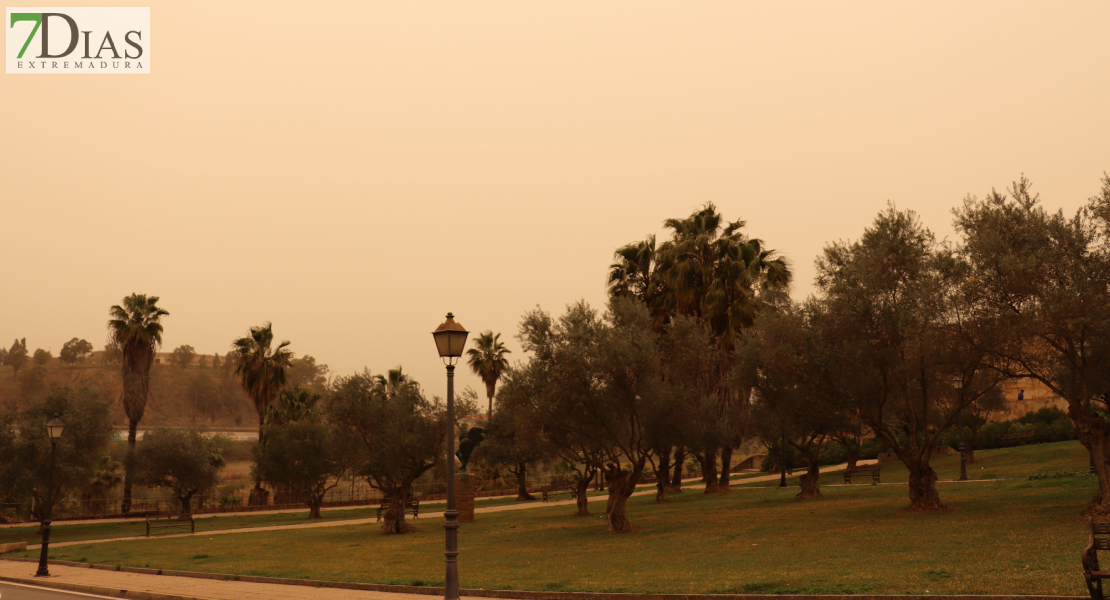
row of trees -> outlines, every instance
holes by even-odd
[[[1002,380],[1027,378],[1038,381],[1068,402],[1068,413],[1080,442],[1090,451],[1100,488],[1083,513],[1094,516],[1110,515],[1110,423],[1104,418],[1110,387],[1110,180],[1104,177],[1101,191],[1071,217],[1044,210],[1026,178],[1013,183],[1008,196],[994,191],[983,199],[969,197],[954,213],[959,244],[940,242],[910,211],[884,210],[858,242],[830,244],[818,262],[817,293],[803,303],[788,303],[758,319],[743,359],[742,381],[752,385],[767,418],[760,421],[774,434],[786,428],[794,446],[811,456],[822,438],[864,427],[889,447],[909,469],[911,507],[921,510],[943,510],[929,459],[939,438],[967,412],[974,414],[998,402]]]
[[[758,240],[742,235],[743,222],[725,222],[711,204],[685,219],[665,221],[672,238],[660,245],[652,238],[620,248],[610,272],[610,304],[604,315],[579,302],[557,319],[539,309],[525,316],[518,336],[531,358],[506,373],[485,444],[475,452],[476,459],[536,461],[555,456],[578,474],[579,492],[603,472],[610,492],[606,514],[611,532],[631,530],[623,504],[648,467],[657,476],[659,501],[681,488],[681,466],[689,455],[701,465],[707,493],[727,491],[731,453],[744,440],[756,436],[769,446],[787,445],[810,460],[798,498],[816,498],[820,451],[832,440],[844,446],[854,464],[863,437],[872,435],[908,467],[911,510],[944,510],[930,461],[943,437],[954,429],[970,438],[1003,402],[1001,382],[1033,378],[1066,400],[1077,437],[1091,452],[1101,488],[1083,513],[1110,515],[1110,422],[1103,417],[1110,390],[1110,182],[1072,217],[1046,211],[1024,177],[1006,194],[967,199],[954,213],[959,244],[938,240],[912,212],[890,207],[879,215],[858,241],[831,243],[817,262],[816,294],[798,303],[786,295],[790,267]],[[579,514],[588,512],[580,494]]]
[[[44,366],[54,358],[50,351],[39,348],[32,354],[28,354],[26,338],[17,339],[9,349],[0,348],[0,366],[9,366],[13,368],[13,376],[18,376],[19,371],[31,361],[40,366]],[[93,345],[84,339],[74,338],[64,344],[58,358],[69,365],[73,365],[91,355],[93,350]]]

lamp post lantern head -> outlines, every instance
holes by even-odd
[[[53,418],[53,419],[46,423],[49,435],[51,439],[58,439],[62,434],[64,428],[64,424],[60,419],[58,414],[56,413]]]
[[[462,325],[454,321],[453,314],[449,312],[446,317],[446,321],[439,326],[433,333],[438,352],[441,357],[448,360],[460,357],[462,356],[466,340],[468,335],[468,331],[464,329]]]

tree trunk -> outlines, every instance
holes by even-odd
[[[128,442],[127,456],[125,460],[125,474],[124,481],[123,500],[121,506],[121,512],[125,515],[129,514],[132,503],[132,481],[134,468],[137,427],[138,421],[129,419]]]
[[[191,514],[191,499],[195,492],[191,491],[183,495],[178,495],[178,499],[181,505],[181,510],[179,516],[180,519],[188,518]]]
[[[642,473],[646,459],[641,459],[635,464],[631,475],[615,464],[610,464],[607,469],[609,485],[608,489],[609,493],[606,511],[606,517],[608,525],[608,531],[612,533],[627,533],[632,531],[631,524],[626,515],[626,504],[628,499],[634,491]]]
[[[416,530],[407,523],[405,519],[405,504],[409,496],[409,490],[408,486],[397,488],[393,488],[388,495],[389,506],[384,515],[381,529],[382,533],[386,535],[409,533]]]
[[[795,496],[795,500],[816,499],[823,497],[818,486],[818,481],[820,476],[819,453],[812,453],[808,455],[809,465],[807,472],[801,475],[799,479],[801,489],[800,493]]]
[[[495,394],[494,392],[495,388],[495,384],[486,384],[487,391],[488,405],[487,418],[488,422],[492,417],[492,402]]]
[[[682,481],[683,469],[685,461],[685,451],[683,446],[677,446],[674,451],[674,469],[671,481],[670,490],[671,493],[682,493]]]
[[[309,519],[321,519],[320,511],[323,499],[323,494],[318,495],[310,493],[308,500],[308,504],[310,511]]]
[[[589,471],[589,477],[579,479],[576,483],[576,495],[577,511],[575,516],[589,516],[588,501],[588,493],[590,484],[596,475],[597,470]]]
[[[719,483],[719,492],[728,492],[729,490],[731,474],[731,459],[733,452],[732,446],[726,446],[721,449],[721,463],[722,467]]]
[[[923,512],[946,510],[948,508],[941,501],[935,485],[937,478],[935,471],[928,465],[927,458],[923,457],[920,462],[915,460],[904,461],[909,471],[910,509]]]
[[[658,453],[659,461],[658,470],[656,474],[656,483],[657,491],[656,502],[661,503],[666,502],[665,494],[666,490],[670,483],[670,448],[665,448]]]
[[[267,496],[263,494],[261,474],[256,469],[255,480],[255,487],[250,494],[248,504],[252,506],[262,504],[256,504],[257,501]],[[264,417],[262,412],[259,412],[259,422],[258,439],[257,443],[260,448],[263,444],[263,437]]]
[[[530,501],[535,500],[535,497],[530,494],[527,489],[527,471],[525,463],[518,463],[516,472],[518,484],[518,495],[516,499],[518,501]]]
[[[860,450],[858,445],[850,445],[848,448],[848,457],[847,459],[848,469],[854,469],[857,465],[859,458]]]
[[[718,484],[716,462],[716,456],[717,448],[709,446],[705,448],[704,455],[702,462],[703,479],[705,482],[705,494],[710,494],[719,493]]]

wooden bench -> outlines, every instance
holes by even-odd
[[[563,494],[569,494],[571,499],[577,499],[577,488],[571,488],[563,490],[549,490],[545,488],[541,488],[542,502],[548,502],[549,498]]]
[[[403,511],[407,511],[411,510],[413,518],[418,518],[419,500],[410,500],[405,503]],[[377,521],[381,521],[384,514],[389,508],[389,504],[381,504],[377,510]]]
[[[151,537],[152,530],[163,529],[188,528],[190,533],[195,533],[195,522],[191,515],[187,517],[179,517],[175,516],[165,517],[146,518],[146,537]]]
[[[158,502],[149,502],[145,503],[135,503],[131,505],[130,514],[145,516],[158,514],[160,511]]]
[[[878,465],[864,465],[844,470],[844,484],[852,484],[851,479],[853,476],[864,475],[862,476],[871,475],[873,483],[880,483],[880,471],[881,467]]]
[[[1098,537],[1102,536],[1110,536],[1110,522],[1097,522],[1089,520],[1089,541],[1081,556],[1081,560],[1084,572],[1085,581],[1092,600],[1104,600],[1101,580],[1110,579],[1110,571],[1101,571],[1097,557],[1097,552],[1110,550],[1110,537]]]
[[[788,476],[793,476],[793,471],[796,470],[808,471],[810,467],[810,463],[808,459],[803,459],[788,465],[785,470]]]
[[[1005,445],[1009,442],[1015,442],[1021,444],[1028,442],[1032,442],[1035,443],[1035,434],[1032,432],[1028,432],[1024,433],[1013,433],[1005,435],[1002,439],[1002,444]]]

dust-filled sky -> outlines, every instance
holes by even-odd
[[[812,291],[813,259],[830,239],[855,239],[887,201],[915,210],[938,235],[952,237],[950,210],[969,194],[982,195],[1026,173],[1048,207],[1072,211],[1097,191],[1103,170],[1110,170],[1110,2],[864,2],[444,1],[342,3],[190,2],[151,5],[150,75],[1,75],[0,89],[0,344],[25,336],[29,347],[54,350],[75,335],[103,345],[108,307],[133,292],[159,295],[166,310],[165,350],[187,343],[204,353],[226,352],[232,339],[268,319],[298,354],[312,354],[339,374],[404,366],[431,394],[444,394],[443,369],[429,334],[450,309],[471,332],[493,329],[523,358],[514,337],[521,314],[537,305],[555,312],[581,297],[601,307],[613,251],[712,200],[729,219],[746,218],[749,232],[794,261],[799,299]],[[461,371],[460,383],[482,389],[477,376]]]

